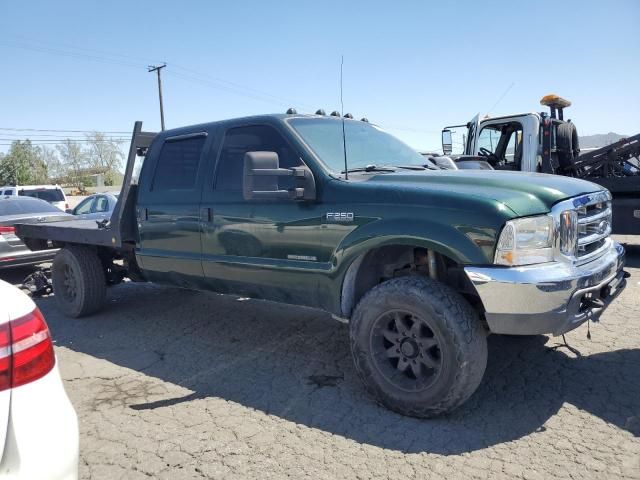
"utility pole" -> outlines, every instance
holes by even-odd
[[[165,129],[164,115],[163,104],[162,87],[161,76],[161,69],[167,66],[166,62],[161,65],[157,66],[148,66],[148,72],[157,72],[158,85],[159,97],[160,108],[161,126],[162,131],[166,130]]]

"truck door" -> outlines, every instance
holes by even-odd
[[[230,127],[225,133],[218,155],[215,171],[203,193],[201,212],[202,226],[203,268],[208,287],[218,292],[240,294],[252,297],[309,305],[315,305],[322,294],[318,285],[319,272],[330,268],[329,258],[339,241],[321,223],[322,215],[318,203],[298,202],[289,199],[244,201],[242,189],[244,156],[248,151],[269,151],[278,153],[281,169],[303,165],[297,150],[274,125],[254,125]],[[293,187],[292,178],[283,177],[278,179],[280,190]]]
[[[205,171],[205,150],[208,146],[208,135],[205,131],[170,137],[157,141],[151,148],[147,157],[152,161],[144,163],[139,185],[137,209],[136,213],[139,226],[140,244],[138,255],[149,280],[182,286],[195,287],[202,284],[203,276],[201,260],[200,227],[200,200]]]
[[[476,155],[477,153],[478,132],[480,120],[480,113],[477,113],[468,124],[468,129],[467,136],[465,144],[465,155]]]
[[[487,161],[497,170],[525,171],[533,172],[538,171],[539,157],[538,153],[539,147],[539,117],[535,114],[526,114],[484,119],[478,124],[477,133],[474,137],[472,154],[487,157]]]

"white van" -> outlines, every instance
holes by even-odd
[[[7,196],[27,196],[42,199],[53,205],[62,211],[64,211],[69,208],[65,194],[61,187],[57,185],[25,185],[23,186],[6,186],[0,187],[0,199],[1,199]]]

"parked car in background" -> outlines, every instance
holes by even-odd
[[[58,250],[50,248],[50,243],[44,240],[27,241],[27,245],[15,235],[15,223],[29,223],[48,222],[60,220],[68,220],[73,217],[43,200],[27,197],[12,196],[0,201],[0,269],[4,268],[38,264],[52,259]]]
[[[67,209],[66,212],[74,215],[82,219],[95,219],[97,220],[110,219],[112,213],[117,202],[118,192],[105,192],[107,193],[102,193],[91,195],[82,201],[73,209]]]
[[[79,440],[77,416],[66,394],[56,363],[51,335],[43,315],[27,295],[4,281],[0,280],[0,451],[2,455],[0,462],[0,478],[23,479],[76,479],[78,474]]]
[[[66,196],[61,187],[57,185],[26,185],[24,186],[8,186],[0,187],[0,198],[16,196],[26,196],[41,199],[53,205],[62,211],[69,208]]]

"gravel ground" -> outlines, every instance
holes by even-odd
[[[143,284],[123,284],[110,290],[110,305],[103,313],[75,321],[59,314],[51,297],[38,300],[56,340],[56,351],[68,393],[79,415],[81,435],[81,479],[281,478],[526,478],[629,478],[640,479],[640,250],[635,249],[628,258],[629,286],[591,330],[592,340],[587,340],[584,326],[566,336],[579,355],[564,348],[552,349],[558,339],[541,336],[529,338],[489,337],[489,365],[481,386],[468,403],[447,417],[431,420],[405,418],[377,406],[365,392],[353,370],[347,339],[347,327],[321,312],[245,299]]]

